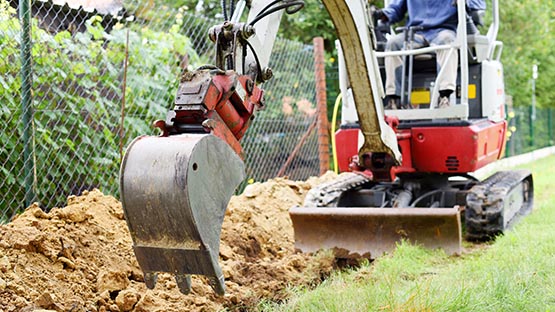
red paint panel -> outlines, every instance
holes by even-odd
[[[504,148],[505,140],[506,122],[502,121],[497,123],[485,120],[470,126],[452,127],[430,127],[412,128],[412,137],[411,148],[413,165],[417,172],[462,173],[472,172],[500,158],[501,153]]]
[[[411,130],[397,130],[397,134],[398,146],[402,155],[402,162],[401,166],[394,167],[391,172],[392,174],[392,180],[394,180],[396,175],[400,173],[410,173],[415,171],[412,161],[412,150],[411,145],[412,139]]]
[[[358,142],[359,128],[355,129],[341,129],[337,131],[335,135],[336,145],[336,152],[339,170],[341,172],[346,172],[350,171],[349,166],[352,157],[358,154]]]
[[[393,175],[404,172],[468,173],[478,169],[502,157],[505,146],[506,129],[507,125],[505,121],[495,122],[484,120],[469,126],[451,127],[416,127],[409,130],[398,130],[397,135],[399,146],[403,156],[403,165],[392,169]],[[349,166],[352,157],[358,154],[358,141],[359,129],[341,129],[335,134],[338,165],[340,172],[350,171]]]

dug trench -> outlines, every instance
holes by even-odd
[[[287,210],[294,205],[300,205],[310,187],[335,177],[332,172],[321,177],[300,181],[277,178],[264,183],[250,184],[241,195],[231,198],[221,232],[220,261],[226,281],[227,294],[222,297],[216,295],[203,277],[193,277],[192,293],[188,295],[180,294],[172,275],[160,274],[156,287],[152,291],[146,288],[141,271],[132,251],[132,244],[121,205],[117,199],[95,190],[67,198],[67,207],[50,209],[47,214],[37,206],[31,206],[9,223],[0,227],[0,311],[47,311],[216,311],[224,309],[235,311],[252,310],[260,300],[282,301],[287,298],[287,286],[309,286],[319,284],[337,265],[330,251],[314,255],[300,254],[294,250],[294,232]]]

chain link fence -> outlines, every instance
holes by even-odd
[[[551,146],[555,146],[555,108],[539,108],[534,111],[531,107],[517,107],[508,109],[508,120],[509,136],[506,148],[506,156],[513,156],[529,152],[541,148]]]
[[[221,22],[190,13],[185,8],[169,9],[152,1],[145,2],[32,0],[29,8],[12,0],[0,0],[0,155],[0,221],[6,221],[29,202],[38,201],[45,209],[64,205],[67,196],[94,188],[118,197],[118,176],[122,150],[136,136],[144,134],[157,135],[151,125],[154,120],[165,118],[167,110],[172,108],[179,77],[183,70],[213,63],[214,47],[207,37],[208,28]],[[258,112],[255,121],[241,142],[245,150],[248,181],[261,181],[275,177],[280,170],[293,179],[302,179],[319,174],[318,140],[316,131],[309,131],[316,118],[314,67],[312,46],[277,38],[270,65],[275,77],[263,86],[266,92],[266,109]],[[302,138],[304,143],[293,160],[284,165]],[[32,19],[24,18],[30,9]]]

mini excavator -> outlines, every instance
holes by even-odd
[[[504,118],[504,99],[503,69],[500,60],[502,43],[496,40],[499,25],[498,0],[491,0],[493,21],[486,35],[467,34],[468,19],[464,0],[457,0],[458,18],[457,39],[453,44],[392,52],[383,52],[383,27],[376,27],[370,6],[363,0],[322,0],[337,31],[341,93],[344,97],[341,126],[336,135],[338,164],[343,173],[334,180],[311,189],[302,206],[290,208],[295,235],[295,245],[302,253],[332,248],[338,258],[375,258],[394,249],[397,243],[404,239],[431,248],[443,248],[447,254],[460,253],[464,224],[466,238],[470,240],[488,240],[505,231],[520,217],[532,211],[533,181],[530,172],[521,170],[497,172],[481,182],[470,174],[502,157],[505,145],[507,124]],[[227,205],[238,184],[244,179],[243,151],[239,142],[258,111],[265,106],[264,93],[260,86],[273,76],[268,63],[282,14],[294,14],[306,4],[301,0],[232,0],[228,8],[223,0],[224,22],[211,28],[208,35],[216,47],[216,62],[182,74],[173,107],[164,120],[155,121],[154,126],[160,129],[160,136],[139,136],[128,146],[121,166],[120,179],[121,198],[136,257],[143,272],[147,288],[155,287],[158,272],[173,273],[181,293],[191,292],[191,274],[206,275],[217,294],[225,294],[224,278],[218,262],[221,229]],[[383,58],[400,54],[411,66],[403,66],[405,109],[385,110],[383,103]],[[435,109],[437,80],[443,73],[435,67],[434,51],[447,48],[450,57],[459,57],[457,91],[451,98],[453,106]],[[247,22],[240,22],[243,11],[248,9]]]

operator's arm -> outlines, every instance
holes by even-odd
[[[398,22],[402,20],[404,17],[407,11],[407,1],[405,0],[393,0],[387,7],[381,10],[381,11],[388,21],[393,24]]]
[[[476,26],[483,26],[484,24],[484,13],[486,9],[486,4],[484,0],[467,0],[466,2],[467,8],[467,12]]]

